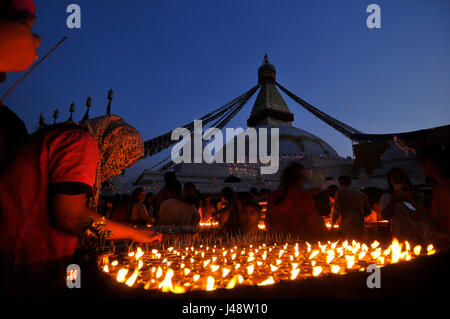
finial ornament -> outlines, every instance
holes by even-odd
[[[86,111],[85,115],[84,115],[82,120],[85,121],[83,120],[88,120],[89,118],[89,109],[91,106],[92,102],[92,98],[89,96],[86,101],[86,104],[85,104],[87,108]]]
[[[110,115],[111,109],[111,102],[113,98],[113,93],[114,93],[112,89],[111,88],[108,92],[108,97],[107,95],[108,102],[107,111],[107,115]]]
[[[73,102],[70,104],[70,108],[69,110],[70,114],[69,118],[67,122],[73,122],[72,116],[75,111],[75,105]]]
[[[259,67],[258,72],[258,81],[260,84],[266,81],[272,82],[275,81],[276,74],[276,70],[274,66],[270,64],[269,59],[267,54],[264,55],[264,56],[262,65]]]
[[[53,114],[54,123],[52,124],[56,124],[56,121],[59,115],[59,113],[58,109],[56,109]]]

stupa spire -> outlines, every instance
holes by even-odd
[[[290,111],[284,100],[275,85],[276,73],[276,69],[274,65],[270,64],[269,59],[267,54],[265,54],[262,65],[258,68],[258,82],[260,83],[261,87],[252,110],[250,117],[247,121],[247,125],[251,127],[265,125],[286,125],[291,126],[294,119],[293,115]]]

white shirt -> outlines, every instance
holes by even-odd
[[[200,220],[200,214],[196,208],[193,204],[189,204],[177,199],[171,198],[162,202],[159,213],[158,218],[158,225],[197,225]]]

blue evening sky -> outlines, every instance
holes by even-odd
[[[35,32],[40,34],[43,41],[38,53],[42,56],[67,33],[70,38],[27,78],[4,102],[24,119],[29,130],[35,131],[41,111],[49,123],[54,109],[59,108],[60,120],[67,119],[70,102],[76,103],[75,119],[80,119],[85,111],[84,104],[87,96],[93,96],[92,117],[105,113],[107,92],[111,87],[115,92],[112,110],[138,129],[145,140],[160,135],[201,116],[233,99],[256,84],[258,68],[266,52],[277,69],[277,80],[288,89],[325,112],[364,132],[381,133],[408,131],[450,124],[450,1],[446,0],[296,0],[290,1],[270,0],[189,0],[107,0],[37,0]],[[311,132],[325,140],[343,156],[352,155],[351,142],[284,96],[295,117],[294,125]],[[371,2],[381,6],[381,29],[368,29],[366,25],[366,8]],[[80,4],[82,29],[66,28],[66,7],[72,3]],[[229,127],[244,127],[255,98],[229,123]],[[156,162],[159,157],[142,160],[131,170],[136,175]],[[2,94],[21,74],[8,74],[8,80],[0,86]]]

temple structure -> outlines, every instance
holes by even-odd
[[[270,133],[272,128],[278,128],[279,134],[279,168],[277,174],[261,174],[260,169],[262,163],[249,163],[249,153],[248,136],[243,137],[246,141],[246,149],[245,162],[223,163],[182,163],[175,165],[172,169],[176,172],[180,182],[194,182],[201,192],[208,193],[216,193],[226,186],[230,186],[237,191],[248,191],[251,187],[275,189],[278,185],[280,175],[285,167],[293,162],[298,162],[306,167],[308,174],[308,182],[306,186],[312,187],[320,181],[323,185],[337,183],[338,176],[345,174],[356,177],[353,171],[353,159],[340,157],[336,151],[325,141],[311,133],[293,126],[294,115],[290,110],[275,84],[276,76],[276,68],[269,62],[267,54],[258,70],[258,81],[260,88],[247,123],[247,127],[253,127],[259,132],[261,128],[266,128],[268,133],[267,137],[269,153],[271,149],[270,140]],[[136,180],[135,185],[143,186],[147,189],[157,191],[163,186],[163,171],[145,170]],[[226,146],[214,155],[226,158]],[[239,137],[234,139],[234,146]]]

